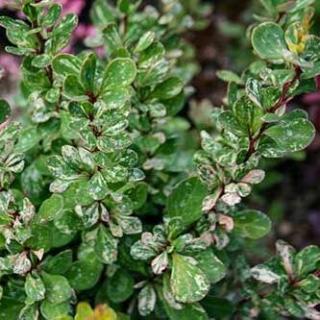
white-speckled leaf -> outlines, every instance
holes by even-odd
[[[281,149],[281,150],[289,152],[294,152],[302,150],[308,146],[313,140],[315,135],[315,128],[311,122],[304,118],[298,118],[294,119],[289,119],[284,122],[280,122],[280,123],[269,128],[265,132],[265,134],[274,140]]]
[[[96,224],[98,222],[99,218],[99,203],[97,202],[93,202],[90,206],[86,207],[79,205],[78,204],[75,208],[75,212],[81,220],[85,228],[89,228]]]
[[[107,264],[111,264],[117,260],[118,249],[117,248],[118,244],[118,240],[113,237],[109,230],[108,230],[102,225],[100,225],[97,236],[96,243],[95,247],[98,258],[104,263]]]
[[[264,180],[265,176],[265,171],[259,169],[255,169],[250,171],[241,179],[242,182],[252,184],[258,184]]]
[[[69,54],[59,54],[53,59],[52,63],[53,71],[62,76],[65,76],[73,74],[74,75],[78,75],[80,71],[81,61],[80,59],[73,55]]]
[[[253,30],[252,35],[252,44],[254,49],[261,58],[274,60],[283,59],[284,54],[287,49],[284,37],[284,33],[281,27],[277,24],[273,22],[264,22],[259,25]]]
[[[147,31],[147,32],[143,34],[141,38],[139,40],[134,50],[136,51],[134,52],[139,52],[143,51],[149,47],[152,44],[156,37],[156,34],[152,31]]]
[[[169,262],[168,255],[167,251],[164,251],[152,260],[151,265],[153,273],[157,275],[161,274],[167,269]]]
[[[72,289],[69,284],[66,278],[60,275],[56,275],[50,274],[43,272],[41,275],[43,281],[45,286],[46,292],[46,298],[50,302],[54,304],[58,304],[66,301],[71,297],[72,293]]]
[[[294,248],[295,247],[293,247],[287,243],[279,239],[276,243],[276,249],[278,254],[281,258],[283,266],[289,276],[292,277],[294,273],[293,268],[294,257],[296,252]]]
[[[206,296],[210,289],[210,282],[205,274],[196,264],[197,262],[192,258],[188,257],[178,254],[173,254],[172,259],[172,272],[170,282],[172,291],[174,296],[177,301],[184,303],[191,303],[196,302],[202,300]]]
[[[34,277],[30,274],[28,274],[26,278],[25,287],[25,291],[28,297],[31,301],[40,301],[44,299],[45,297],[45,287],[43,282],[41,278],[37,276],[38,277]]]
[[[106,68],[103,82],[102,87],[103,92],[108,88],[126,87],[130,85],[135,79],[137,71],[134,61],[128,58],[118,58],[111,61]]]
[[[140,219],[136,217],[130,216],[121,216],[119,219],[119,224],[121,227],[124,233],[125,234],[129,235],[141,233],[142,231],[142,224]]]
[[[37,219],[41,222],[44,222],[51,221],[58,217],[62,214],[64,204],[64,200],[62,196],[57,194],[53,194],[50,198],[44,201],[41,206],[37,215]]]
[[[153,312],[154,309],[156,304],[156,294],[154,289],[151,285],[147,285],[139,292],[138,299],[138,309],[141,316],[146,316]]]
[[[247,238],[254,239],[258,239],[267,235],[270,231],[272,223],[268,216],[261,212],[256,210],[242,210],[244,211],[239,211],[234,214],[235,231],[240,235]]]
[[[271,270],[267,267],[263,265],[257,265],[251,269],[251,273],[252,277],[259,281],[266,283],[271,284],[278,282],[280,279],[279,275],[278,275]]]
[[[167,214],[170,218],[181,217],[182,219],[182,223],[186,226],[190,225],[196,221],[201,217],[202,213],[202,204],[203,200],[207,194],[207,188],[198,178],[194,177],[181,182],[176,188],[175,188],[171,194],[168,199],[167,208]]]
[[[89,185],[88,190],[91,197],[95,200],[100,200],[105,198],[109,191],[106,179],[104,177],[101,172],[97,171],[94,175],[89,181]]]
[[[320,260],[320,249],[319,247],[314,245],[310,245],[302,250],[295,256],[294,263],[294,269],[297,275],[301,276],[313,271],[316,269]]]
[[[212,284],[217,282],[224,278],[226,274],[226,270],[227,271],[225,266],[220,259],[216,256],[211,248],[207,249],[199,252],[200,253],[195,254],[195,257],[198,262],[198,267],[202,269]]]

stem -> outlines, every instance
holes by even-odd
[[[42,35],[41,32],[39,32],[36,34],[39,42],[39,48],[37,51],[37,52],[39,55],[44,54],[45,50],[45,41],[46,41]],[[47,66],[45,69],[46,74],[51,84],[53,84],[53,71],[51,66]],[[39,25],[35,22],[32,24],[33,28],[37,28],[38,26]]]
[[[273,107],[269,110],[270,114],[275,112],[281,107],[289,102],[291,98],[289,94],[289,91],[292,87],[300,78],[302,71],[300,67],[296,65],[295,70],[295,74],[292,80],[289,81],[284,84],[280,97]],[[255,153],[257,149],[256,148],[257,143],[266,130],[267,128],[267,123],[263,123],[258,133],[255,137],[249,137],[250,141],[249,142],[249,147],[244,162],[248,161],[251,156]]]
[[[285,104],[289,102],[291,98],[289,94],[289,92],[292,87],[300,78],[302,71],[300,67],[299,66],[295,66],[295,74],[293,78],[289,81],[284,84],[280,97],[276,103],[269,110],[270,114],[275,112],[281,107]],[[267,123],[263,123],[257,135],[254,137],[250,135],[249,138],[249,147],[247,153],[245,157],[244,162],[248,161],[251,156],[257,151],[257,143],[260,139],[264,133],[267,128],[268,124]],[[225,184],[223,184],[222,189],[220,193],[217,202],[224,194],[224,190]],[[215,207],[215,205],[212,209],[212,211]]]

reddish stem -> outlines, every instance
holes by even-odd
[[[289,94],[289,91],[294,84],[299,80],[302,73],[301,67],[297,66],[295,68],[295,75],[292,80],[289,81],[284,84],[280,97],[273,107],[268,110],[269,113],[273,113],[275,112],[281,107],[290,101],[291,98]],[[267,128],[267,123],[263,123],[258,133],[255,137],[249,137],[250,141],[249,142],[249,146],[248,151],[246,155],[245,160],[246,162],[256,151],[256,145]]]

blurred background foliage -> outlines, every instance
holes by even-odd
[[[183,110],[184,114],[190,118],[195,128],[204,128],[209,131],[213,129],[213,119],[211,115],[213,108],[222,106],[228,85],[217,77],[217,71],[224,69],[232,70],[237,73],[246,68],[254,58],[246,32],[248,26],[260,18],[259,13],[263,11],[259,0],[213,0],[203,2],[214,7],[213,11],[207,15],[207,22],[199,20],[199,31],[188,32],[184,37],[195,47],[195,53],[199,66],[199,71],[192,82],[193,94],[188,106]],[[286,159],[267,161],[264,165],[268,172],[267,177],[250,198],[248,205],[268,213],[274,222],[274,233],[269,239],[265,239],[266,247],[271,249],[275,239],[281,238],[290,242],[299,248],[312,243],[320,245],[320,139],[318,134],[312,145],[304,152],[298,153]],[[3,49],[7,42],[3,29],[0,29],[0,95],[20,107],[23,103],[17,94],[19,79],[18,69],[19,59],[5,54]],[[80,15],[80,25],[74,35],[73,43],[67,50],[78,52],[86,46],[86,38],[94,36],[94,31],[90,24],[90,13],[91,1],[79,0],[59,0],[65,7],[65,12],[74,12]],[[290,107],[298,106],[306,110],[309,114],[318,131],[320,130],[320,89],[319,92],[299,97],[292,101]],[[0,14],[15,15],[15,0],[0,0]],[[248,247],[251,256],[263,258],[268,252],[256,244]],[[199,1],[190,1],[186,0],[185,3],[189,10],[196,10]],[[316,1],[317,5],[315,22],[320,20],[320,1]],[[319,35],[320,31],[320,22],[314,26],[314,32]],[[144,2],[152,4],[152,0]],[[317,85],[320,88],[320,78]],[[16,113],[20,112],[17,106]]]

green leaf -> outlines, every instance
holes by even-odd
[[[70,299],[72,294],[72,289],[69,284],[66,278],[60,275],[54,275],[43,272],[42,272],[41,276],[45,286],[46,290],[46,299],[51,303],[55,304],[59,304],[66,301]]]
[[[55,104],[59,102],[60,96],[60,89],[58,88],[53,88],[49,90],[48,90],[45,97],[46,101],[48,101],[50,103]]]
[[[248,133],[252,136],[259,130],[262,124],[262,120],[261,120],[263,113],[263,109],[258,106],[251,101],[247,96],[243,96],[234,104],[233,109],[233,113],[240,127],[246,136]]]
[[[113,23],[110,23],[103,31],[103,36],[105,40],[108,47],[108,51],[111,54],[123,47],[123,44],[120,35],[119,35],[117,26]]]
[[[133,258],[133,259],[138,260],[146,261],[156,256],[157,255],[157,251],[151,245],[143,243],[141,240],[139,240],[132,245],[130,249],[130,253]]]
[[[95,54],[91,52],[85,60],[81,68],[81,82],[85,90],[90,93],[94,93],[95,91],[95,79],[97,64],[97,58]]]
[[[68,43],[70,39],[71,35],[73,31],[76,27],[78,23],[78,19],[77,15],[71,13],[71,14],[66,15],[61,21],[56,28],[53,29],[51,38],[47,41],[46,46],[47,51],[48,51],[53,54],[57,53],[59,51],[65,47]]]
[[[230,111],[224,111],[226,112],[222,112],[218,117],[218,121],[221,126],[227,130],[232,132],[236,135],[238,136],[242,136],[244,135],[244,131],[240,125],[239,124],[236,118],[232,112]],[[212,140],[210,136],[208,137],[210,138],[206,139],[204,138],[208,135],[206,134],[204,137],[202,133],[202,139],[203,143],[207,140],[211,142]],[[245,131],[245,135],[247,135],[247,133],[249,132]]]
[[[316,1],[314,0],[296,0],[292,8],[290,8],[290,12],[293,13],[300,10],[304,9],[311,5]]]
[[[209,320],[208,316],[206,312],[201,305],[196,303],[194,304],[187,304],[183,305],[181,309],[176,309],[169,305],[165,299],[163,299],[163,303],[165,311],[170,320],[189,320],[193,319],[200,320]]]
[[[294,152],[302,150],[308,146],[313,140],[315,135],[315,129],[312,123],[304,118],[297,118],[295,119],[289,119],[286,121],[281,121],[279,124],[272,126],[265,131],[265,134],[274,140],[281,150],[288,152]]]
[[[196,254],[194,256],[198,263],[198,267],[202,269],[212,284],[218,282],[225,277],[227,271],[225,266],[215,254],[211,248],[209,248]]]
[[[79,58],[70,54],[59,54],[54,57],[54,58],[52,62],[52,66],[55,73],[57,73],[57,74],[65,77],[69,75],[73,75],[77,76],[80,73],[81,61]]]
[[[304,310],[300,304],[299,303],[299,302],[289,296],[284,299],[284,303],[286,310],[288,310],[291,315],[295,318],[304,318],[305,314]]]
[[[148,193],[148,186],[146,183],[142,182],[135,184],[133,188],[129,189],[126,193],[129,197],[132,203],[133,209],[136,210],[141,208],[145,203],[147,199]]]
[[[48,158],[47,162],[48,166],[48,168],[53,175],[55,177],[59,179],[65,179],[63,180],[69,179],[74,180],[74,179],[79,176],[70,168],[68,164],[65,163],[62,157],[56,155]]]
[[[262,107],[262,106],[261,99],[262,101],[261,93],[262,89],[261,84],[258,80],[249,78],[246,83],[246,93],[250,100],[254,103],[260,107]]]
[[[164,64],[163,63],[163,59],[165,55],[166,51],[166,50],[162,43],[161,43],[157,41],[153,43],[150,46],[140,54],[139,61],[139,67],[145,69],[150,69],[155,70],[156,65],[159,65],[159,62],[161,62],[160,65],[162,68],[166,65]]]
[[[0,26],[2,26],[7,29],[6,30],[6,34],[9,41],[19,47],[29,49],[31,53],[31,51],[36,51],[33,49],[37,48],[38,44],[38,40],[35,34],[30,33],[30,28],[26,23],[21,20],[16,20],[9,17],[2,17],[4,16],[0,17]]]
[[[61,319],[65,316],[69,315],[71,311],[70,304],[68,303],[61,303],[57,304],[55,303],[51,303],[47,300],[42,303],[40,307],[41,315],[47,320],[57,320]]]
[[[252,33],[252,44],[254,49],[257,53],[262,59],[278,60],[283,58],[287,50],[284,36],[284,32],[281,27],[277,24],[273,22],[265,22],[255,27]]]
[[[76,234],[82,227],[82,224],[80,219],[75,213],[73,210],[67,210],[66,208],[63,212],[63,214],[54,220],[54,225],[62,234],[71,236]]]
[[[91,307],[88,303],[84,302],[80,302],[77,306],[75,320],[84,320],[88,319],[88,318],[93,316],[94,313]]]
[[[90,289],[96,285],[100,278],[103,268],[103,264],[96,260],[93,259],[89,260],[80,260],[73,263],[71,267],[65,275],[73,289],[77,291],[81,291]]]
[[[151,285],[147,285],[143,287],[143,289],[139,292],[138,297],[138,308],[140,315],[145,316],[149,315],[150,314],[154,311],[156,303],[156,293],[153,286]]]
[[[24,21],[20,20],[17,20],[7,16],[0,16],[0,26],[1,26],[7,29],[11,29],[23,27],[27,27],[27,25]]]
[[[38,14],[39,16],[39,11],[37,7],[36,7],[30,3],[25,3],[21,8],[23,12],[27,17],[30,22],[36,21],[37,19]]]
[[[42,18],[41,16],[40,24],[44,27],[50,27],[54,25],[59,18],[62,10],[62,6],[58,4],[53,4],[48,10],[48,11]]]
[[[27,244],[31,249],[38,250],[43,249],[46,251],[52,248],[52,241],[50,231],[48,226],[41,224],[33,224],[31,230],[32,235],[30,239],[28,239]]]
[[[102,104],[100,111],[99,109],[99,113],[102,113],[108,110],[117,109],[121,108],[126,104],[130,97],[130,93],[128,89],[123,87],[119,87],[117,88],[113,88],[104,92],[101,98],[103,101],[103,106]]]
[[[272,284],[277,283],[280,281],[280,277],[278,273],[274,272],[274,271],[270,266],[261,264],[254,267],[250,269],[251,275],[251,276],[257,280],[258,281],[263,282],[268,284]]]
[[[72,100],[84,100],[88,97],[85,96],[85,91],[76,75],[68,75],[65,80],[64,82],[63,91],[64,96]]]
[[[320,280],[317,276],[313,274],[309,274],[305,279],[299,282],[299,287],[304,291],[307,293],[313,293],[317,291],[320,287]]]
[[[26,301],[26,305],[21,310],[19,315],[19,319],[28,320],[32,320],[38,318],[38,308],[36,304],[29,304],[28,305],[29,301]]]
[[[271,222],[269,218],[263,213],[259,211],[253,210],[244,210],[236,212],[234,216],[233,215],[235,226],[235,231],[240,235],[247,238],[254,239],[258,239],[265,236],[270,232],[271,228]]]
[[[49,55],[45,54],[43,54],[36,56],[32,61],[32,65],[35,67],[39,68],[43,68],[49,65],[51,61],[51,57]]]
[[[156,36],[154,32],[152,31],[147,31],[146,33],[142,35],[142,36],[139,40],[134,50],[135,52],[139,52],[143,51],[149,47],[153,42],[154,41]]]
[[[107,290],[107,294],[110,300],[115,303],[120,303],[125,301],[126,300],[133,294],[134,290],[134,278],[127,272],[125,270],[119,269],[112,277],[108,279],[106,288]]]
[[[294,269],[296,273],[300,277],[316,270],[319,262],[320,260],[320,248],[317,246],[312,245],[307,247],[302,250],[295,256],[294,261]]]
[[[137,73],[136,67],[134,61],[128,58],[118,58],[111,61],[108,65],[105,71],[102,87],[102,90],[105,92],[107,88],[127,87],[134,81]]]
[[[130,13],[134,13],[137,8],[138,8],[142,1],[143,0],[118,0],[117,6],[122,13],[129,15]]]
[[[142,223],[139,218],[131,216],[122,216],[119,221],[119,225],[120,225],[124,233],[128,235],[136,234],[141,233],[143,228]]]
[[[43,270],[50,274],[57,274],[64,275],[72,265],[72,253],[71,249],[61,252],[54,256],[49,256],[43,263]]]
[[[277,14],[276,2],[275,2],[272,0],[260,0],[261,4],[263,5],[265,9],[269,14],[273,16],[273,15]]]
[[[37,277],[34,277],[30,274],[28,274],[26,278],[25,286],[25,290],[28,297],[31,301],[40,301],[44,299],[45,297],[45,292],[46,292],[44,284],[40,277],[36,276]]]
[[[26,56],[33,52],[33,50],[26,48],[21,48],[10,46],[6,46],[5,49],[6,52],[13,55],[22,56]]]
[[[174,296],[177,301],[184,303],[193,303],[202,300],[208,293],[210,289],[210,283],[204,272],[196,265],[196,261],[192,258],[184,256],[177,254],[173,254],[172,259],[172,271],[170,281],[171,288]]]
[[[8,119],[11,114],[11,109],[9,105],[5,100],[1,99],[0,100],[0,124],[4,122]]]
[[[96,224],[98,221],[100,216],[99,209],[99,203],[95,202],[94,202],[89,206],[87,207],[83,207],[79,205],[75,207],[75,211],[76,213],[80,218],[85,228],[89,228]]]
[[[226,82],[233,82],[240,85],[243,83],[240,77],[235,73],[228,70],[220,70],[216,73],[218,78]]]
[[[108,153],[126,149],[127,148],[132,144],[132,142],[127,132],[122,132],[117,135],[114,136],[104,135],[100,137],[99,138],[97,142],[97,147],[102,151]]]
[[[181,218],[181,221],[186,228],[191,224],[197,221],[202,215],[202,202],[204,198],[207,194],[207,189],[198,178],[194,177],[186,180],[182,182],[176,187],[168,198],[167,207],[167,211],[166,215],[172,218]]]
[[[12,298],[3,297],[0,301],[0,319],[19,319],[19,313],[23,306],[23,303],[19,301],[11,299]]]
[[[230,300],[208,295],[201,303],[201,304],[205,309],[208,314],[208,315],[214,319],[232,319],[232,316],[235,311],[235,306]]]
[[[101,172],[96,172],[92,178],[90,179],[89,184],[88,190],[91,197],[95,200],[100,200],[104,199],[109,192],[110,192],[108,187],[106,179],[104,177]]]
[[[62,196],[57,194],[53,194],[50,198],[44,201],[41,206],[37,215],[37,219],[41,222],[44,222],[51,221],[58,217],[62,214],[64,206],[64,200]]]
[[[38,144],[41,138],[39,133],[38,132],[37,127],[31,126],[33,127],[26,127],[22,130],[20,132],[19,140],[16,146],[16,151],[19,152],[24,153],[30,150]]]
[[[163,82],[157,86],[156,86],[155,90],[151,93],[150,98],[151,99],[156,99],[165,100],[170,99],[178,95],[182,90],[184,85],[180,78],[176,77],[171,77]]]
[[[117,251],[118,240],[114,238],[111,234],[109,230],[108,230],[102,225],[99,226],[99,227],[97,236],[95,249],[98,256],[101,261],[106,264],[111,264],[117,260]]]

